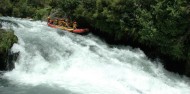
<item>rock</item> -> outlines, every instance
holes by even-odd
[[[6,69],[4,70],[11,70],[15,68],[15,66],[14,61],[15,63],[19,55],[19,52],[15,53],[11,52],[11,50],[9,50],[8,53],[6,65]]]
[[[2,24],[0,22],[0,30],[2,28]]]
[[[189,60],[186,64],[185,71],[185,76],[186,74],[189,78],[190,76],[190,62]]]
[[[8,52],[4,53],[0,53],[1,58],[0,56],[0,63],[1,61],[0,66],[0,71],[9,71],[15,68],[15,66],[14,62],[17,60],[19,53],[12,53],[9,48]]]
[[[2,29],[0,29],[0,71],[8,71],[13,69],[14,67],[14,63],[16,60],[19,54],[20,53],[12,53],[11,50],[10,50],[14,43],[17,43],[18,39],[14,34],[14,32],[12,31],[6,31]]]

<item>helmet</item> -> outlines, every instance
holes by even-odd
[[[49,15],[47,18],[50,19]]]

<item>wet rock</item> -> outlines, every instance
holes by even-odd
[[[12,50],[10,50],[14,43],[17,43],[18,39],[14,34],[14,32],[12,31],[8,31],[1,29],[0,30],[0,71],[8,71],[13,69],[14,67],[14,63],[16,60],[19,54],[20,53],[14,53],[10,51]]]
[[[15,64],[14,63],[17,59],[19,55],[19,53],[14,53],[9,50],[8,51],[4,53],[0,53],[0,57],[1,55],[0,60],[0,71],[9,71],[15,68]]]
[[[186,66],[185,71],[186,69],[185,73],[189,78],[190,76],[190,62],[189,60],[186,64]]]

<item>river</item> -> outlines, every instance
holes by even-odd
[[[12,52],[20,52],[18,59],[15,63],[15,69],[11,71],[0,74],[0,94],[190,94],[190,81],[187,77],[172,73],[165,70],[162,65],[159,61],[150,61],[143,52],[139,48],[134,49],[129,46],[123,46],[109,45],[97,37],[90,33],[86,35],[80,35],[69,32],[51,28],[47,26],[46,22],[36,21],[32,21],[27,19],[23,19],[8,17],[1,17],[2,19],[6,19],[15,22],[20,26],[17,27],[3,22],[3,28],[9,28],[13,29],[15,34],[18,38],[19,42],[12,47]]]

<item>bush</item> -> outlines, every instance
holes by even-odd
[[[16,36],[15,36],[13,31],[5,31],[1,29],[0,30],[0,53],[4,53],[8,51],[8,49],[10,49],[14,43],[16,43],[18,40]]]
[[[0,11],[1,9],[0,13],[4,15],[5,16],[11,15],[12,11],[11,13],[12,9],[12,5],[10,1],[11,0],[0,0]]]
[[[36,10],[36,13],[34,18],[39,20],[42,19],[46,19],[46,18],[48,15],[51,9],[49,6],[48,8],[47,8]]]

